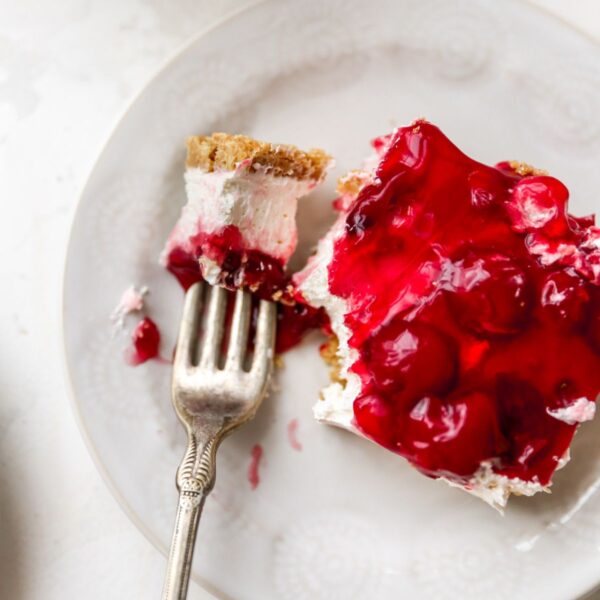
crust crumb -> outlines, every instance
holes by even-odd
[[[530,164],[518,161],[509,161],[510,168],[517,174],[524,177],[527,176],[532,176],[548,175],[548,171],[541,169],[536,168]]]
[[[367,172],[359,170],[352,170],[338,179],[336,189],[340,195],[347,195],[356,196],[364,186],[369,181],[370,177]]]
[[[321,357],[330,368],[330,381],[345,384],[345,380],[341,375],[341,366],[338,354],[339,342],[337,336],[333,335],[325,342],[320,346],[320,353]]]

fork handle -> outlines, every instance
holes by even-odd
[[[204,436],[207,441],[201,442],[190,431],[188,439],[188,448],[177,475],[177,486],[179,490],[179,502],[170,550],[162,596],[162,600],[186,600],[198,525],[204,502],[214,485],[216,454],[219,440],[213,436]]]
[[[185,600],[187,593],[196,537],[200,516],[207,493],[180,489],[179,502],[170,550],[162,598],[164,600]]]

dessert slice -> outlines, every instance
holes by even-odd
[[[560,181],[523,164],[502,163],[490,168],[467,157],[432,124],[421,120],[375,141],[376,167],[351,174],[340,182],[339,218],[305,269],[294,278],[301,294],[313,307],[324,307],[331,321],[335,376],[314,409],[318,419],[358,433],[405,457],[423,473],[461,487],[501,509],[511,493],[529,495],[548,488],[554,471],[568,460],[570,443],[579,423],[593,418],[600,383],[600,234],[592,217],[576,218],[567,213],[568,191]]]
[[[263,297],[278,299],[286,289],[285,265],[296,247],[297,237],[295,217],[298,198],[304,196],[322,180],[331,160],[322,150],[302,151],[292,146],[276,145],[255,140],[242,135],[215,133],[210,136],[190,137],[187,142],[186,183],[187,201],[163,251],[162,262],[179,280],[185,289],[200,279],[200,273],[209,283],[222,285],[229,288],[247,287]]]

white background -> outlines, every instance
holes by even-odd
[[[229,0],[0,0],[0,349],[0,599],[15,600],[84,598],[88,600],[159,598],[165,561],[126,517],[100,479],[80,437],[65,393],[60,330],[60,298],[63,262],[72,212],[81,188],[102,145],[119,115],[160,64],[189,38],[245,3]],[[534,0],[536,4],[559,15],[600,41],[600,2],[596,0]],[[189,597],[194,600],[212,598],[194,585]]]

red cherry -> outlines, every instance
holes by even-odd
[[[185,291],[195,283],[201,281],[202,277],[198,261],[193,255],[179,247],[175,247],[169,253],[167,259],[167,268],[178,280]]]
[[[470,190],[470,196],[473,206],[479,208],[483,208],[494,204],[504,197],[506,193],[507,185],[504,177],[495,170],[489,169],[479,169],[470,173],[468,177],[468,183]]]
[[[372,375],[378,387],[401,392],[404,400],[411,401],[428,394],[443,394],[448,392],[455,380],[457,369],[457,349],[454,340],[435,327],[423,323],[407,322],[400,318],[396,318],[381,328],[365,344],[364,355],[367,371]]]
[[[571,327],[579,327],[585,322],[589,306],[590,296],[587,285],[579,276],[564,271],[560,271],[549,274],[543,281],[540,300],[541,305],[554,321],[566,323]]]
[[[462,278],[468,284],[448,293],[448,300],[453,313],[460,324],[476,334],[484,337],[517,333],[528,324],[532,303],[531,287],[524,271],[507,256],[499,253],[471,253],[461,264],[462,271],[469,271],[469,277]]]
[[[392,411],[386,402],[379,396],[375,394],[368,394],[358,397],[354,402],[353,409],[357,425],[364,434],[381,444],[389,446],[393,444],[394,427],[391,420],[392,416]]]
[[[524,178],[515,185],[510,200],[507,204],[507,210],[515,230],[520,231],[543,229],[546,234],[551,236],[565,233],[568,228],[566,217],[566,207],[569,195],[566,187],[555,178],[547,176],[533,176]]]
[[[495,456],[506,447],[506,443],[500,431],[493,399],[482,391],[472,391],[448,397],[445,401],[435,397],[424,397],[413,408],[403,426],[400,440],[401,448],[405,449],[419,468],[432,475],[453,477],[473,474],[482,462]]]
[[[501,429],[505,436],[510,442],[510,447],[507,454],[510,464],[517,465],[524,469],[528,469],[540,464],[546,459],[549,452],[556,452],[552,445],[551,441],[558,441],[558,431],[567,425],[548,415],[546,401],[540,392],[529,382],[507,375],[498,377],[497,394]],[[551,465],[551,473],[555,465]]]

